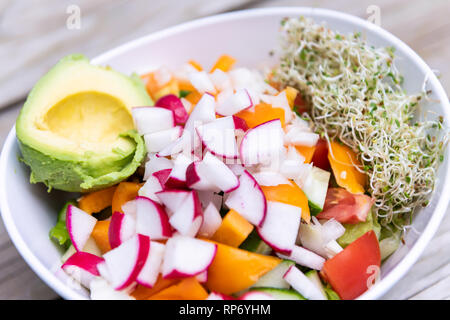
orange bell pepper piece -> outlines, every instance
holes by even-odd
[[[237,212],[232,209],[224,217],[221,224],[218,229],[210,239],[233,247],[238,247],[248,236],[252,231],[254,226],[245,219]]]
[[[286,94],[286,97],[288,101],[289,105],[291,109],[294,109],[295,101],[296,98],[299,92],[297,89],[287,86],[284,90]]]
[[[308,200],[306,196],[302,190],[294,183],[293,185],[283,184],[275,186],[261,186],[261,190],[262,189],[267,201],[272,201],[279,202],[295,206],[301,208],[301,213],[302,219],[309,223],[310,221],[310,210],[308,204]]]
[[[360,194],[364,193],[364,187],[366,183],[366,175],[358,170],[356,167],[361,167],[361,164],[357,158],[356,154],[347,146],[334,142],[330,142],[328,146],[329,150],[328,157],[336,182],[339,186],[344,188],[348,191],[355,194]]]
[[[202,96],[198,91],[194,90],[195,91],[192,91],[184,98],[189,101],[193,106],[191,109],[191,113],[192,111],[194,106],[198,103]]]
[[[311,147],[307,146],[295,146],[296,150],[305,158],[305,163],[310,163],[313,157],[316,147],[314,146]]]
[[[235,115],[245,120],[249,128],[252,128],[258,125],[268,121],[276,119],[280,119],[282,125],[284,128],[285,120],[285,111],[281,108],[275,108],[268,104],[264,103],[260,103],[254,107],[254,110],[243,110]]]
[[[203,71],[203,68],[201,64],[196,61],[191,59],[191,60],[188,61],[188,63],[194,67],[197,71]]]
[[[149,297],[148,300],[204,300],[208,297],[208,293],[200,283],[194,277],[190,277],[182,280],[177,284],[171,286]]]
[[[96,213],[110,206],[111,206],[114,193],[116,189],[116,185],[108,188],[97,191],[92,192],[84,195],[79,199],[78,204],[79,208],[89,214]]]
[[[140,300],[146,300],[152,296],[169,287],[179,282],[181,280],[179,279],[164,279],[161,274],[160,274],[156,282],[152,288],[147,287],[140,285],[138,285],[134,291],[131,294],[135,299]]]
[[[209,290],[223,293],[224,294],[231,294],[246,289],[252,285],[263,275],[278,265],[281,261],[278,257],[263,255],[236,248],[216,242],[217,246],[217,253],[211,265],[208,270],[208,279],[206,285]]]
[[[102,253],[103,254],[111,250],[109,239],[109,234],[108,236],[109,230],[110,220],[100,220],[102,221],[97,221],[97,222],[91,234],[92,237],[95,241],[97,245]]]
[[[117,187],[116,191],[114,193],[112,201],[112,212],[121,212],[123,213],[122,209],[122,205],[129,201],[134,200],[138,196],[138,192],[141,187],[141,184],[132,182],[121,182]]]
[[[212,68],[210,72],[212,73],[213,72],[217,69],[219,69],[225,72],[228,72],[232,67],[235,63],[236,61],[237,60],[232,57],[228,55],[224,55],[220,56]]]

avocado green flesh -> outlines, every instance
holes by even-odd
[[[31,168],[30,182],[35,183],[42,182],[50,188],[74,192],[92,191],[113,185],[127,178],[135,172],[145,157],[146,151],[143,139],[135,132],[131,111],[132,107],[153,104],[141,80],[136,76],[126,76],[109,68],[91,65],[83,55],[72,55],[64,58],[36,83],[25,103],[16,122],[16,131],[23,162]]]

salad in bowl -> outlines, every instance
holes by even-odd
[[[381,265],[400,245],[416,208],[426,206],[435,187],[436,171],[443,158],[448,136],[441,116],[416,118],[422,100],[429,98],[426,90],[408,95],[402,88],[403,78],[396,66],[394,49],[368,45],[360,34],[343,34],[309,18],[297,17],[280,20],[280,46],[273,50],[278,60],[261,68],[239,66],[236,58],[224,51],[210,67],[188,58],[183,64],[167,64],[141,74],[125,75],[108,67],[93,65],[82,54],[65,57],[38,82],[31,92],[17,120],[16,131],[23,162],[31,168],[30,183],[45,183],[49,190],[63,190],[71,198],[60,210],[56,223],[49,231],[50,240],[63,249],[60,268],[88,290],[92,299],[283,300],[329,300],[358,298],[379,280]]]

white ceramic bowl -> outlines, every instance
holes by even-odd
[[[435,111],[444,116],[447,125],[450,119],[450,110],[447,96],[440,83],[423,60],[401,41],[379,27],[356,17],[334,11],[311,8],[282,8],[259,9],[223,14],[198,20],[170,28],[133,41],[110,51],[94,59],[93,63],[110,65],[114,68],[126,73],[148,71],[162,65],[178,66],[190,59],[194,59],[205,65],[211,65],[219,55],[226,53],[236,57],[240,66],[257,67],[270,61],[268,51],[277,47],[280,20],[284,17],[302,15],[314,18],[318,22],[324,21],[333,29],[346,33],[361,31],[370,44],[377,46],[396,46],[396,64],[405,77],[404,87],[409,92],[418,92],[421,88],[424,78],[428,75],[428,88],[432,90],[432,98],[438,102],[426,104],[425,109]],[[30,185],[29,180],[29,169],[18,160],[19,151],[13,127],[5,143],[0,162],[0,207],[5,225],[13,242],[23,257],[34,271],[52,288],[65,299],[83,299],[88,297],[88,291],[78,287],[59,269],[61,252],[48,238],[48,232],[55,222],[57,212],[68,195],[64,193],[55,191],[48,194],[44,185]],[[376,299],[380,297],[400,279],[416,261],[434,234],[445,213],[449,202],[450,188],[450,172],[448,162],[450,151],[447,150],[444,162],[439,169],[437,185],[429,206],[419,211],[414,217],[413,226],[417,232],[408,232],[405,237],[406,242],[383,264],[381,272],[382,280],[359,298],[366,299]]]

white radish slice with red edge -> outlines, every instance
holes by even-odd
[[[196,192],[195,191],[191,191],[188,196],[174,212],[170,217],[169,222],[173,228],[177,230],[181,235],[193,237],[197,234],[203,221],[203,212],[200,201]]]
[[[163,190],[163,189],[159,180],[153,175],[151,175],[144,184],[139,190],[138,192],[139,196],[143,196],[151,199],[156,202],[160,203],[159,199],[156,195],[156,193]]]
[[[157,153],[158,158],[159,157],[164,157],[171,156],[177,154],[181,152],[189,152],[192,150],[192,146],[190,138],[190,134],[183,130],[183,134],[178,138],[174,141],[169,144]]]
[[[152,153],[156,153],[162,150],[180,137],[184,129],[180,126],[175,126],[175,127],[168,129],[160,131],[147,134],[144,135],[144,139],[147,151]]]
[[[246,293],[239,297],[239,300],[275,300],[272,295],[269,294],[264,292],[260,292],[256,290],[255,291],[251,291]]]
[[[188,166],[186,170],[186,183],[187,187],[193,189],[198,190],[218,192],[220,189],[209,181],[208,176],[204,169],[205,165],[202,161],[195,161]]]
[[[82,250],[89,238],[97,222],[97,219],[80,209],[72,205],[69,205],[66,212],[66,226],[72,243],[74,247],[78,251],[82,251]]]
[[[97,266],[104,261],[104,259],[92,254],[85,252],[75,252],[61,267],[64,271],[81,284],[85,287],[89,288],[91,281],[100,275]]]
[[[245,171],[239,178],[240,184],[238,188],[230,193],[225,203],[226,206],[237,211],[240,215],[253,224],[257,226],[262,226],[263,223],[266,216],[267,208],[267,202],[264,193],[254,178],[248,171]]]
[[[113,287],[118,290],[124,289],[133,283],[142,269],[147,259],[150,248],[150,240],[148,236],[138,234],[123,243],[118,247],[109,251],[103,255],[106,265],[111,276],[111,280]]]
[[[231,80],[226,72],[225,72],[220,69],[216,69],[209,75],[210,79],[217,90],[222,92],[223,91],[230,90],[232,89],[232,85]]]
[[[244,137],[242,139],[240,146],[240,153],[241,161],[245,166],[257,164],[272,164],[280,162],[280,160],[284,151],[284,146],[283,139],[284,133],[279,119],[275,119],[264,123],[248,130]]]
[[[165,169],[172,169],[173,167],[173,162],[170,160],[164,157],[159,157],[155,155],[150,157],[149,161],[147,161],[145,165],[145,169],[144,180],[146,180],[155,172]]]
[[[248,130],[249,128],[245,120],[235,115],[233,115],[234,126],[236,130],[240,130],[244,131],[244,132]]]
[[[150,237],[150,238],[155,240],[162,239],[166,239],[172,236],[172,232],[171,227],[169,223],[169,219],[167,214],[161,205],[150,199],[145,197],[137,197],[135,201],[136,201],[137,212],[136,223],[136,232]]]
[[[204,71],[200,71],[198,72],[193,72],[188,74],[188,79],[198,92],[203,93],[208,93],[215,94],[216,90],[214,85],[209,77],[208,73]]]
[[[214,204],[213,203],[209,203],[209,204],[203,212],[203,222],[200,228],[198,233],[200,237],[209,238],[211,238],[218,229],[220,226],[222,222],[222,218],[218,210]]]
[[[123,213],[130,216],[135,220],[136,218],[136,213],[137,209],[136,206],[136,202],[135,200],[132,200],[128,201],[124,204],[123,204],[121,208]]]
[[[215,156],[208,152],[205,155],[202,161],[202,172],[206,175],[208,180],[214,185],[221,190],[225,192],[231,192],[239,187],[239,180],[235,174],[231,170],[228,166]]]
[[[126,241],[132,237],[136,234],[136,221],[131,215],[127,215],[123,213],[119,212],[114,212],[111,217],[108,233],[109,242],[112,249],[116,248],[122,243]]]
[[[295,266],[291,266],[287,271],[283,277],[292,287],[295,290],[305,297],[306,299],[311,300],[323,300],[325,299],[322,293],[318,287],[307,277],[297,268]]]
[[[175,126],[175,122],[174,115],[172,111],[164,108],[150,106],[148,107],[136,107],[132,108],[132,114],[137,131],[142,135],[169,129]]]
[[[283,184],[293,185],[292,184],[286,177],[281,174],[277,172],[271,171],[262,171],[260,172],[254,173],[253,176],[260,186],[275,186]]]
[[[162,268],[162,274],[164,278],[179,278],[195,276],[207,270],[211,264],[216,254],[217,248],[216,244],[198,239],[184,236],[174,236],[167,241]]]
[[[182,125],[186,122],[188,118],[188,114],[180,98],[173,94],[168,94],[158,99],[156,103],[155,102],[155,106],[165,108],[170,110],[173,112],[175,121],[178,124]]]
[[[278,256],[284,259],[292,260],[298,264],[309,268],[317,270],[321,270],[325,261],[325,259],[317,254],[300,246],[295,245],[289,255],[278,254]]]
[[[150,245],[150,250],[146,261],[142,269],[137,277],[137,283],[146,287],[153,287],[157,280],[160,272],[161,267],[165,249],[165,245],[151,240]]]
[[[166,188],[166,183],[172,170],[173,169],[162,169],[164,170],[160,170],[153,173],[152,176],[154,176],[157,180],[160,186],[163,190]]]
[[[224,117],[216,119],[215,121],[207,123],[196,128],[197,133],[206,149],[216,156],[223,158],[234,159],[238,158],[238,151],[236,142],[234,121],[232,117]]]
[[[203,272],[195,276],[196,280],[201,283],[206,283],[208,279],[208,273],[207,271],[203,271]]]
[[[160,192],[156,193],[157,196],[164,205],[168,210],[168,214],[170,215],[178,209],[191,192],[191,191],[186,190],[168,189],[169,190],[164,190]]]
[[[248,91],[245,89],[239,89],[233,94],[228,97],[223,101],[217,105],[216,110],[217,113],[223,116],[230,116],[235,114],[241,111],[252,107],[253,103]]]
[[[306,132],[300,128],[292,126],[287,132],[284,138],[286,143],[298,146],[303,146],[312,147],[316,145],[320,137],[318,134],[311,132]]]
[[[257,229],[257,231],[262,240],[276,251],[286,254],[290,254],[295,244],[301,219],[301,208],[279,202],[267,201],[267,213],[263,225]]]
[[[165,184],[165,188],[182,188],[186,187],[186,170],[189,165],[194,161],[192,158],[187,156],[183,154],[179,154],[174,161],[174,166],[171,171]]]
[[[204,123],[207,123],[215,120],[216,118],[215,111],[215,107],[216,103],[213,95],[205,93],[201,98],[194,108],[189,117],[184,129],[189,132],[193,134],[196,127]]]

